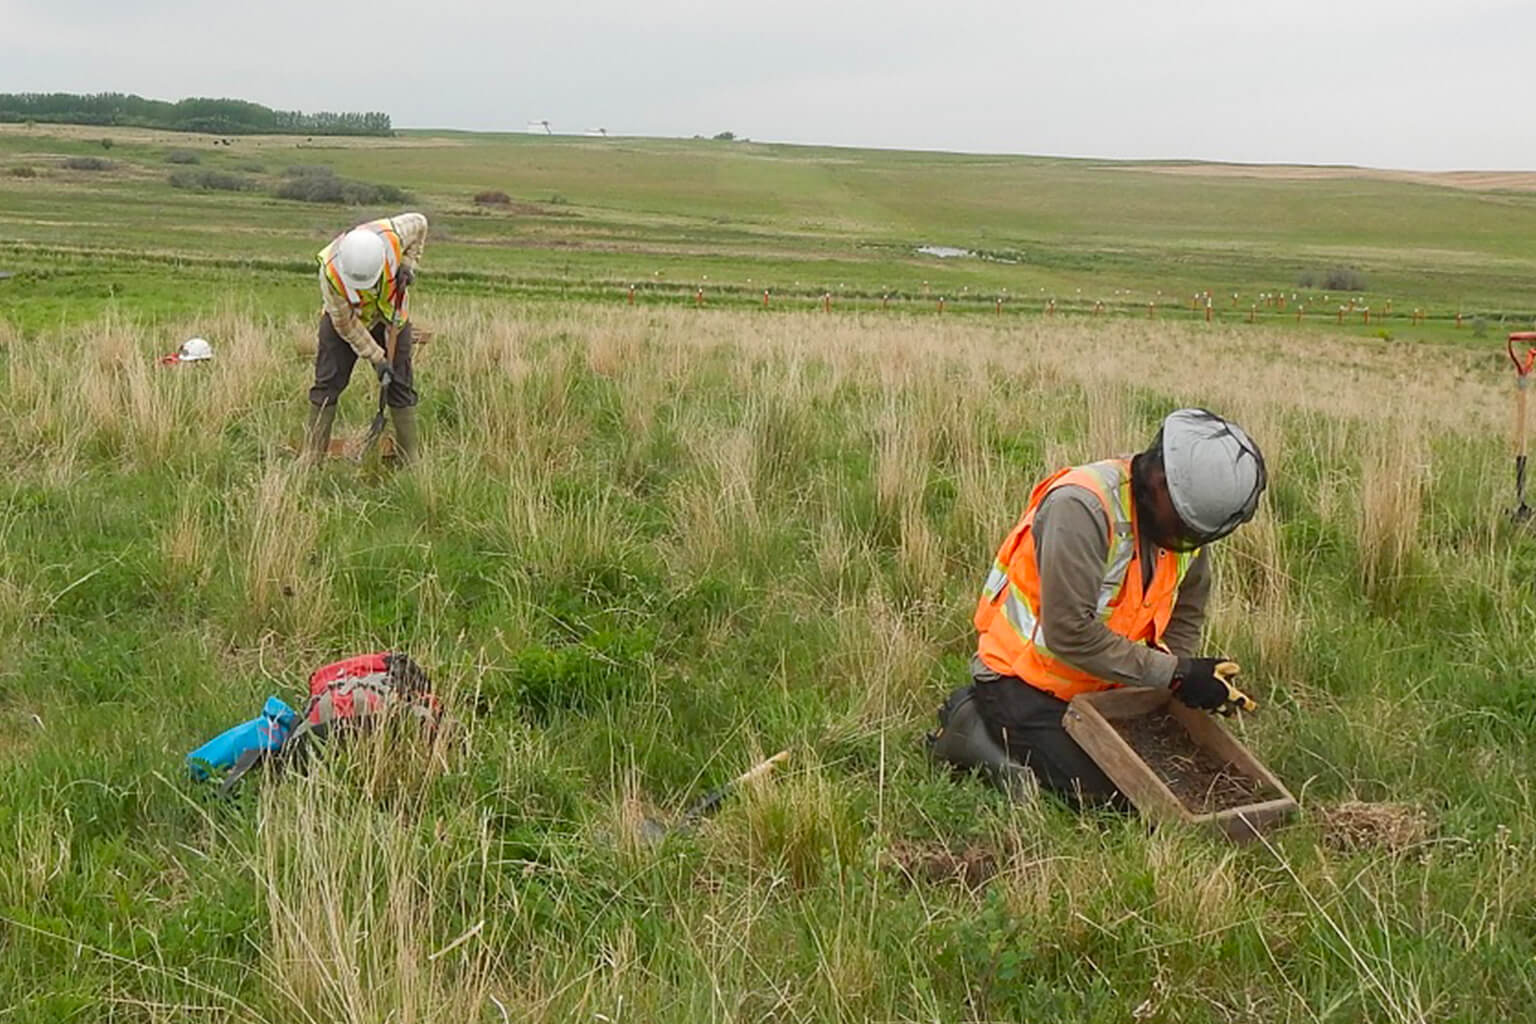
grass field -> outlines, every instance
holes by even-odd
[[[354,213],[270,197],[271,187],[292,167],[329,168],[347,178],[402,186],[434,221],[431,267],[439,286],[467,292],[616,298],[637,284],[643,300],[682,301],[703,287],[708,302],[758,303],[765,287],[783,302],[808,308],[829,292],[840,304],[876,304],[887,293],[916,310],[990,309],[1003,296],[1010,312],[1035,315],[1054,297],[1060,309],[1091,310],[1095,302],[1144,316],[1147,302],[1187,318],[1194,293],[1211,290],[1217,315],[1242,323],[1261,293],[1286,293],[1288,310],[1261,308],[1270,322],[1292,324],[1299,303],[1317,325],[1337,326],[1337,306],[1352,297],[1376,313],[1371,326],[1353,311],[1346,324],[1362,335],[1450,339],[1456,312],[1528,323],[1536,311],[1526,285],[1536,272],[1528,240],[1536,234],[1536,190],[1520,176],[1493,177],[1482,190],[1453,175],[1402,180],[1365,171],[1336,177],[1231,174],[1243,168],[808,148],[747,143],[418,133],[393,140],[254,137],[217,147],[205,139],[144,130],[0,125],[0,260],[58,299],[33,322],[64,310],[97,312],[107,294],[129,297],[136,312],[181,312],[189,280],[227,289],[231,272],[283,296],[305,294],[308,259]],[[189,149],[201,160],[192,171],[224,171],[260,188],[244,194],[173,189],[168,154]],[[1298,285],[1303,273],[1357,268],[1368,291],[1350,297]],[[915,253],[924,244],[960,247],[993,257],[942,260]],[[504,191],[515,201],[508,207],[479,207],[472,198],[486,189]],[[68,170],[63,161],[86,155],[110,161],[106,171]],[[1406,320],[1415,307],[1431,314],[1430,325],[1413,328]],[[107,255],[112,274],[105,282],[93,275]]]
[[[315,299],[304,256],[355,213],[242,195],[188,196],[130,168],[106,183],[0,177],[1,256],[23,274],[0,284],[6,428],[0,432],[0,639],[0,1021],[1018,1020],[1425,1021],[1520,1019],[1536,997],[1536,798],[1527,775],[1536,736],[1536,539],[1509,526],[1508,375],[1495,338],[1392,343],[1279,319],[1257,325],[881,309],[692,308],[679,291],[628,307],[615,286],[671,244],[679,262],[760,280],[808,265],[776,246],[803,235],[821,266],[921,282],[907,243],[970,243],[986,221],[1029,221],[980,182],[1084,178],[1141,244],[1137,274],[1183,281],[1189,249],[1297,257],[1301,237],[1257,239],[1135,220],[1184,179],[1048,161],[858,154],[620,142],[639,169],[577,172],[587,141],[463,138],[329,152],[348,176],[402,182],[437,216],[416,315],[437,333],[419,357],[425,459],[409,470],[295,462]],[[919,742],[944,694],[964,680],[976,588],[1033,480],[1050,467],[1140,445],[1168,409],[1197,401],[1235,417],[1264,444],[1274,481],[1260,518],[1221,546],[1210,646],[1241,659],[1263,708],[1236,728],[1303,801],[1302,821],[1251,847],[1042,802],[1022,807],[932,769]],[[372,745],[220,804],[182,779],[181,755],[277,694],[294,701],[315,664],[379,646],[408,649],[430,666],[459,723],[430,751]],[[1411,184],[1353,184],[1446,204],[1432,248],[1461,252],[1467,289],[1520,309],[1516,211],[1466,244],[1453,225],[1482,199]],[[632,244],[584,248],[554,214],[545,241],[516,250],[477,240],[537,228],[507,214],[474,215],[462,193],[491,186],[630,231]],[[640,829],[780,748],[792,762],[699,828],[648,846]],[[152,359],[194,332],[215,340],[215,361],[162,370]],[[1345,817],[1350,800],[1406,804],[1387,829]],[[936,210],[892,180],[931,174],[955,195]],[[372,403],[362,380],[344,397],[342,432],[360,434]],[[144,167],[167,144],[125,136],[105,156]],[[1407,240],[1381,222],[1376,244],[1411,285]],[[989,288],[1056,270],[976,263]],[[45,145],[0,131],[0,173]],[[1091,247],[1069,222],[1040,223],[1042,245]],[[548,264],[572,249],[569,295]],[[1427,272],[1417,296],[1449,287]]]

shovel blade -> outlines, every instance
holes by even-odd
[[[364,437],[354,458],[354,462],[361,463],[377,442],[384,429],[385,423],[385,414],[381,410],[371,423],[369,431]]]

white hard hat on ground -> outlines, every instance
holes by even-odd
[[[337,266],[343,281],[350,287],[357,290],[372,289],[380,280],[385,264],[385,243],[378,233],[365,228],[357,228],[345,233],[337,247]]]
[[[1227,535],[1252,518],[1268,481],[1262,452],[1242,428],[1205,409],[1189,408],[1175,411],[1164,420],[1160,435],[1166,484],[1174,508],[1192,536],[1204,544]]]
[[[195,337],[183,342],[178,351],[178,361],[184,362],[205,360],[213,358],[214,353],[210,343],[201,337]]]
[[[177,351],[163,357],[159,360],[162,365],[175,365],[180,363],[202,361],[212,359],[214,354],[211,344],[200,336],[189,339],[180,346]]]

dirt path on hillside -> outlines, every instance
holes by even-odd
[[[1536,191],[1536,171],[1460,171],[1438,172],[1398,170],[1348,166],[1332,166],[1196,163],[1192,164],[1154,164],[1110,165],[1117,169],[1181,176],[1305,181],[1318,180],[1359,179],[1399,182],[1474,191]]]

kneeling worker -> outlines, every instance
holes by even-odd
[[[1124,685],[1166,687],[1189,707],[1229,712],[1247,700],[1229,684],[1238,667],[1223,657],[1196,657],[1210,588],[1207,546],[1252,518],[1267,481],[1262,452],[1241,428],[1203,409],[1181,409],[1169,415],[1149,448],[1129,458],[1114,458],[1056,472],[1035,486],[1022,518],[1002,544],[973,618],[979,637],[970,685],[953,693],[939,713],[941,729],[933,739],[933,755],[956,766],[982,769],[997,785],[1017,794],[1028,770],[1046,788],[1076,802],[1114,800],[1118,789],[1064,729],[1063,714],[1074,695]]]
[[[381,383],[392,417],[396,443],[405,460],[415,457],[417,449],[412,361],[412,340],[407,293],[423,251],[428,229],[427,218],[420,213],[406,213],[365,223],[337,237],[318,254],[320,286],[324,311],[319,325],[314,384],[309,393],[311,405],[306,432],[310,451],[321,456],[327,452],[337,405],[358,357],[368,360]],[[394,352],[386,352],[390,325],[397,329]]]

